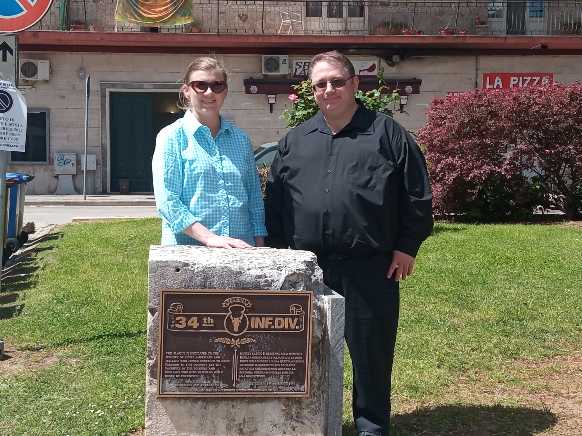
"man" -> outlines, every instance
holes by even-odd
[[[271,246],[315,251],[324,274],[325,283],[345,297],[346,307],[345,336],[353,363],[353,414],[359,436],[387,435],[389,430],[391,374],[399,311],[399,282],[413,273],[416,255],[422,242],[432,231],[432,199],[425,161],[415,141],[405,130],[389,117],[366,109],[354,100],[359,80],[350,61],[338,51],[315,55],[311,63],[311,78],[315,100],[321,110],[315,116],[292,130],[280,141],[278,153],[272,165],[267,190],[266,206],[268,238]]]

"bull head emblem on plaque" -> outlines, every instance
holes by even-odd
[[[237,336],[241,335],[247,330],[248,326],[248,320],[247,316],[245,312],[246,308],[240,304],[233,304],[228,307],[228,313],[225,319],[224,323],[226,331],[232,335]]]
[[[169,313],[182,313],[184,308],[183,304],[178,302],[173,302],[175,303],[171,303],[170,307],[168,310]]]

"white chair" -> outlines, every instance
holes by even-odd
[[[287,26],[287,34],[293,34],[296,26],[301,29],[302,33],[304,32],[304,27],[301,13],[294,12],[288,11],[280,11],[281,22],[278,34],[282,33],[284,26]]]

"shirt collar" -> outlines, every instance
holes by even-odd
[[[355,130],[362,134],[374,134],[374,127],[375,113],[358,103],[358,107],[351,120],[340,132]],[[309,120],[305,127],[305,135],[309,134],[315,131],[319,131],[322,133],[331,135],[331,132],[326,122],[322,112],[318,110],[318,113]]]
[[[183,128],[188,136],[192,136],[203,126],[191,110],[186,110],[186,111],[183,117]],[[221,121],[219,132],[218,134],[228,131],[232,128],[232,123],[220,116],[220,123]]]

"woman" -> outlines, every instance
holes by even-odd
[[[242,130],[220,116],[220,111],[227,94],[227,73],[217,60],[207,57],[201,57],[194,60],[187,68],[180,91],[180,99],[186,111],[184,117],[161,130],[157,137],[152,166],[156,204],[162,220],[162,245],[200,245],[225,248],[248,248],[254,246],[263,246],[266,233],[264,222],[264,210],[260,185],[249,138]]]

